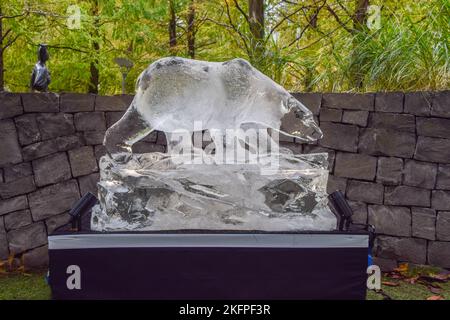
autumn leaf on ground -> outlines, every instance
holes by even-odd
[[[415,276],[407,279],[404,280],[410,284],[415,284],[419,278],[419,276]]]
[[[448,275],[444,274],[431,274],[429,275],[422,275],[421,274],[420,279],[431,282],[447,282],[448,280]]]
[[[442,293],[443,290],[440,288],[435,287],[431,286],[428,286],[428,290],[429,289],[431,293],[436,294],[438,294]]]
[[[382,284],[387,286],[394,287],[399,286],[399,283],[395,282],[386,281],[382,281]]]
[[[409,268],[409,264],[407,263],[400,263],[398,267],[393,270],[400,273],[405,273],[407,272]]]
[[[442,296],[436,295],[432,296],[431,296],[426,299],[427,300],[444,300]]]

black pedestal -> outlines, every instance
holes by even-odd
[[[366,274],[368,250],[368,234],[333,233],[183,233],[105,233],[63,234],[49,236],[50,280],[53,298],[58,299],[334,299],[365,299],[366,289]]]

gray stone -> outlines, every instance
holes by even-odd
[[[428,250],[428,263],[431,265],[437,266],[445,268],[450,268],[450,242],[446,242],[434,241],[429,243]]]
[[[352,217],[352,221],[355,223],[367,224],[368,220],[368,211],[367,204],[363,202],[353,201],[348,201],[349,205],[351,208],[353,213]]]
[[[164,133],[165,132],[157,131],[157,138],[156,142],[157,144],[167,146],[167,142],[166,137]]]
[[[24,110],[26,112],[59,112],[59,98],[57,94],[53,93],[23,93],[21,94]]]
[[[28,250],[47,244],[47,235],[45,226],[43,222],[39,222],[14,230],[10,231],[7,235],[9,243],[9,251],[16,255]]]
[[[390,129],[403,132],[415,133],[415,116],[407,114],[387,113],[371,113],[369,117],[369,122],[368,126],[379,129]]]
[[[353,152],[357,152],[358,130],[357,126],[326,122],[325,122],[320,125],[324,135],[324,137],[318,142],[321,146],[339,150],[344,151]]]
[[[405,185],[421,187],[422,188],[433,189],[435,185],[436,179],[437,169],[437,165],[432,163],[423,162],[412,160],[406,160],[404,170],[404,181],[403,181]]]
[[[120,112],[106,112],[106,123],[108,129],[110,127],[119,120],[123,116],[124,112],[118,111]]]
[[[57,137],[55,140],[58,151],[66,151],[72,149],[78,148],[84,146],[85,142],[83,137],[81,133],[67,136]]]
[[[72,170],[72,175],[75,177],[86,175],[98,171],[97,163],[94,154],[92,146],[86,146],[76,149],[70,150],[68,151],[69,155],[70,162]]]
[[[94,152],[97,162],[101,159],[100,158],[106,154],[106,150],[105,146],[101,145],[98,145],[94,146]]]
[[[436,236],[438,240],[443,241],[450,241],[450,211],[440,211],[437,216],[436,227]]]
[[[80,177],[78,179],[80,190],[80,192],[82,196],[89,192],[97,196],[98,192],[97,185],[100,179],[100,174],[98,173],[94,173],[92,174]]]
[[[71,209],[74,204],[80,197],[78,187],[76,180],[67,181],[52,185],[42,188],[35,192],[30,194],[28,197],[31,212],[34,221],[39,221]]]
[[[411,158],[414,153],[416,139],[415,134],[385,129],[367,128],[362,130],[359,141],[359,151],[363,153],[374,155],[403,157],[404,158]]]
[[[430,190],[415,187],[403,186],[396,186],[394,187],[386,187],[385,194],[385,204],[392,205],[417,206],[424,207],[430,207]]]
[[[27,146],[22,149],[23,159],[25,161],[29,161],[55,153],[58,151],[57,145],[55,140],[48,140],[46,141],[38,142]]]
[[[450,210],[450,191],[438,190],[433,190],[432,193],[432,198],[431,203],[433,208],[437,210]]]
[[[342,118],[342,110],[338,109],[322,108],[321,107],[319,117],[321,122],[330,122],[328,121],[335,122],[340,122]]]
[[[17,210],[20,210],[28,208],[28,203],[27,198],[25,195],[21,195],[16,197],[4,200],[0,200],[0,216]]]
[[[60,182],[71,178],[71,172],[69,163],[66,154],[62,152],[38,159],[33,161],[33,165],[35,176],[36,185],[40,187],[46,185]]]
[[[142,153],[161,152],[165,152],[165,146],[163,145],[153,143],[149,143],[144,141],[139,141],[132,146],[133,153]]]
[[[43,113],[36,117],[37,121],[41,134],[42,138],[44,140],[61,136],[72,135],[75,131],[73,123],[73,115],[66,113]]]
[[[450,118],[450,90],[445,90],[447,91],[443,91],[434,93],[433,98],[431,111],[431,115],[434,116]]]
[[[443,189],[450,190],[450,165],[439,164],[437,174],[436,188],[439,189]]]
[[[132,99],[130,101],[130,96],[124,95],[117,95],[115,96],[98,96],[96,97],[95,106],[95,110],[98,111],[124,111],[128,108],[130,104]]]
[[[399,261],[407,261],[420,264],[426,264],[427,240],[423,239],[413,238],[402,238],[387,236],[377,236],[375,242],[375,246],[374,251],[376,256],[384,258],[391,259]]]
[[[25,162],[16,165],[4,168],[4,178],[5,182],[10,182],[26,177],[31,176],[33,173],[31,165],[29,162]]]
[[[417,117],[417,134],[423,136],[436,137],[441,138],[445,138],[450,139],[450,119],[438,118],[429,118]]]
[[[379,266],[382,272],[390,272],[395,270],[398,266],[397,261],[394,259],[387,259],[379,257],[373,257],[373,264]]]
[[[17,129],[19,141],[21,145],[26,145],[40,141],[41,137],[36,119],[36,114],[26,114],[19,117],[15,118],[15,124]]]
[[[0,92],[0,120],[3,119],[10,118],[14,117],[23,113],[23,109],[20,98],[20,95],[16,93],[2,92]]]
[[[32,221],[31,214],[29,210],[22,210],[18,211],[12,212],[6,215],[5,214],[4,221],[5,227],[7,231],[20,228],[28,225],[32,223]]]
[[[342,120],[343,123],[358,125],[358,126],[365,127],[367,126],[367,124],[369,113],[368,111],[362,111],[344,110]]]
[[[327,193],[330,194],[337,190],[341,191],[344,195],[346,191],[347,179],[335,176],[330,174],[328,177],[327,186]]]
[[[34,191],[36,188],[34,181],[33,176],[30,176],[26,177],[20,178],[11,182],[5,183],[0,184],[0,196],[4,199],[13,197],[19,195],[28,193]]]
[[[403,161],[401,158],[389,157],[379,157],[378,160],[377,172],[377,176],[376,181],[382,183],[386,185],[397,185],[401,183],[402,179],[403,165]]]
[[[450,139],[435,138],[419,136],[418,139],[414,156],[414,158],[419,160],[426,161],[446,163],[450,163]]]
[[[373,225],[377,234],[381,234],[397,236],[411,237],[411,216],[410,209],[406,207],[393,206],[373,205],[368,205],[368,220],[369,224]]]
[[[374,94],[366,94],[344,93],[327,93],[323,94],[322,107],[325,107],[339,109],[362,110],[372,111],[374,108]]]
[[[71,220],[71,218],[70,213],[66,212],[61,214],[55,215],[45,220],[45,225],[46,223],[48,235],[50,235],[57,229],[62,226],[68,224]]]
[[[62,93],[60,96],[60,108],[61,112],[81,112],[94,111],[95,94],[67,93]]]
[[[377,204],[383,204],[383,192],[384,190],[383,185],[375,183],[369,182],[365,182],[353,180],[349,180],[347,186],[347,190],[346,195],[348,199],[356,201],[360,201],[368,203]]]
[[[6,231],[4,227],[3,218],[4,217],[0,216],[0,263],[2,260],[6,260],[9,256],[9,251],[7,237]]]
[[[380,92],[376,93],[375,100],[375,111],[380,112],[384,112],[399,113],[403,112],[403,106],[404,94],[401,92]]]
[[[77,113],[74,115],[74,119],[76,130],[81,131],[106,131],[106,123],[105,116],[103,112],[83,112],[81,113]]]
[[[141,140],[142,141],[153,143],[156,143],[158,134],[156,131],[153,131],[150,133]]]
[[[309,109],[314,115],[318,115],[320,110],[322,98],[322,94],[320,93],[292,93],[292,95]]]
[[[0,120],[0,167],[21,162],[22,161],[22,157],[17,135],[16,128],[12,120]]]
[[[334,172],[335,175],[341,177],[372,181],[375,177],[376,173],[377,159],[378,158],[362,154],[338,152],[336,156]]]
[[[104,139],[105,133],[105,131],[85,131],[83,134],[85,143],[88,145],[95,145],[102,144]]]
[[[430,115],[432,99],[430,93],[426,92],[412,92],[410,93],[406,93],[405,95],[404,108],[404,112],[420,116],[426,116]]]
[[[49,263],[48,246],[49,245],[45,245],[40,247],[36,248],[24,253],[22,256],[22,260],[25,271],[34,270],[39,270],[43,268],[47,268]]]
[[[435,240],[436,226],[436,214],[433,209],[425,208],[414,207],[411,209],[412,215],[412,236],[415,237],[422,238],[430,240]]]

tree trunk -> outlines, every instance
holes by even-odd
[[[252,38],[250,42],[251,47],[252,51],[252,57],[250,57],[253,63],[259,64],[263,58],[264,50],[264,0],[248,0],[249,14],[249,25]]]
[[[176,18],[175,5],[174,0],[169,0],[169,24],[168,28],[169,34],[169,46],[172,52],[174,52],[177,44],[176,25]]]
[[[98,23],[99,21],[98,17],[99,11],[98,0],[94,0],[91,11],[94,18],[94,23],[92,35],[93,39],[92,47],[95,59],[90,63],[90,80],[88,90],[89,94],[90,93],[98,94],[99,80],[98,58],[100,47],[98,40],[99,34],[99,27]]]
[[[353,21],[353,25],[354,29],[358,31],[362,31],[367,21],[367,11],[369,4],[369,0],[355,0],[355,11]]]
[[[3,50],[3,20],[4,19],[0,18],[0,92],[3,91],[4,91],[4,69]],[[0,7],[0,17],[2,14],[2,10]]]
[[[306,68],[304,79],[304,88],[305,92],[312,92],[314,88],[313,89],[314,83],[313,85],[314,76],[316,72],[315,68],[313,64],[309,65],[307,65]],[[313,10],[311,15],[308,18],[308,23],[312,29],[317,29],[318,23],[318,17],[320,9],[317,5],[316,5]]]
[[[187,36],[188,54],[190,58],[195,59],[195,25],[194,27],[195,21],[195,0],[191,0],[189,7],[189,9],[187,19]]]
[[[363,64],[360,60],[361,56],[359,46],[361,42],[361,37],[364,37],[364,33],[365,27],[367,20],[367,11],[369,4],[369,0],[355,0],[355,8],[353,20],[353,30],[355,31],[353,34],[353,51],[351,56],[352,60],[351,72],[352,80],[352,86],[358,89],[362,89],[364,84],[364,70],[362,70]]]

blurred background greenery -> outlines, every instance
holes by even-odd
[[[171,55],[214,61],[223,61],[238,57],[246,58],[256,67],[291,91],[307,91],[346,92],[436,90],[449,89],[449,44],[450,0],[200,0],[21,0],[0,0],[0,90],[20,92],[28,91],[30,74],[37,59],[37,44],[44,43],[49,45],[50,59],[48,65],[52,76],[51,91],[82,92],[113,94],[121,92],[121,72],[114,59],[118,57],[126,58],[134,62],[126,81],[127,93],[133,93],[135,80],[145,67],[160,57]]]

